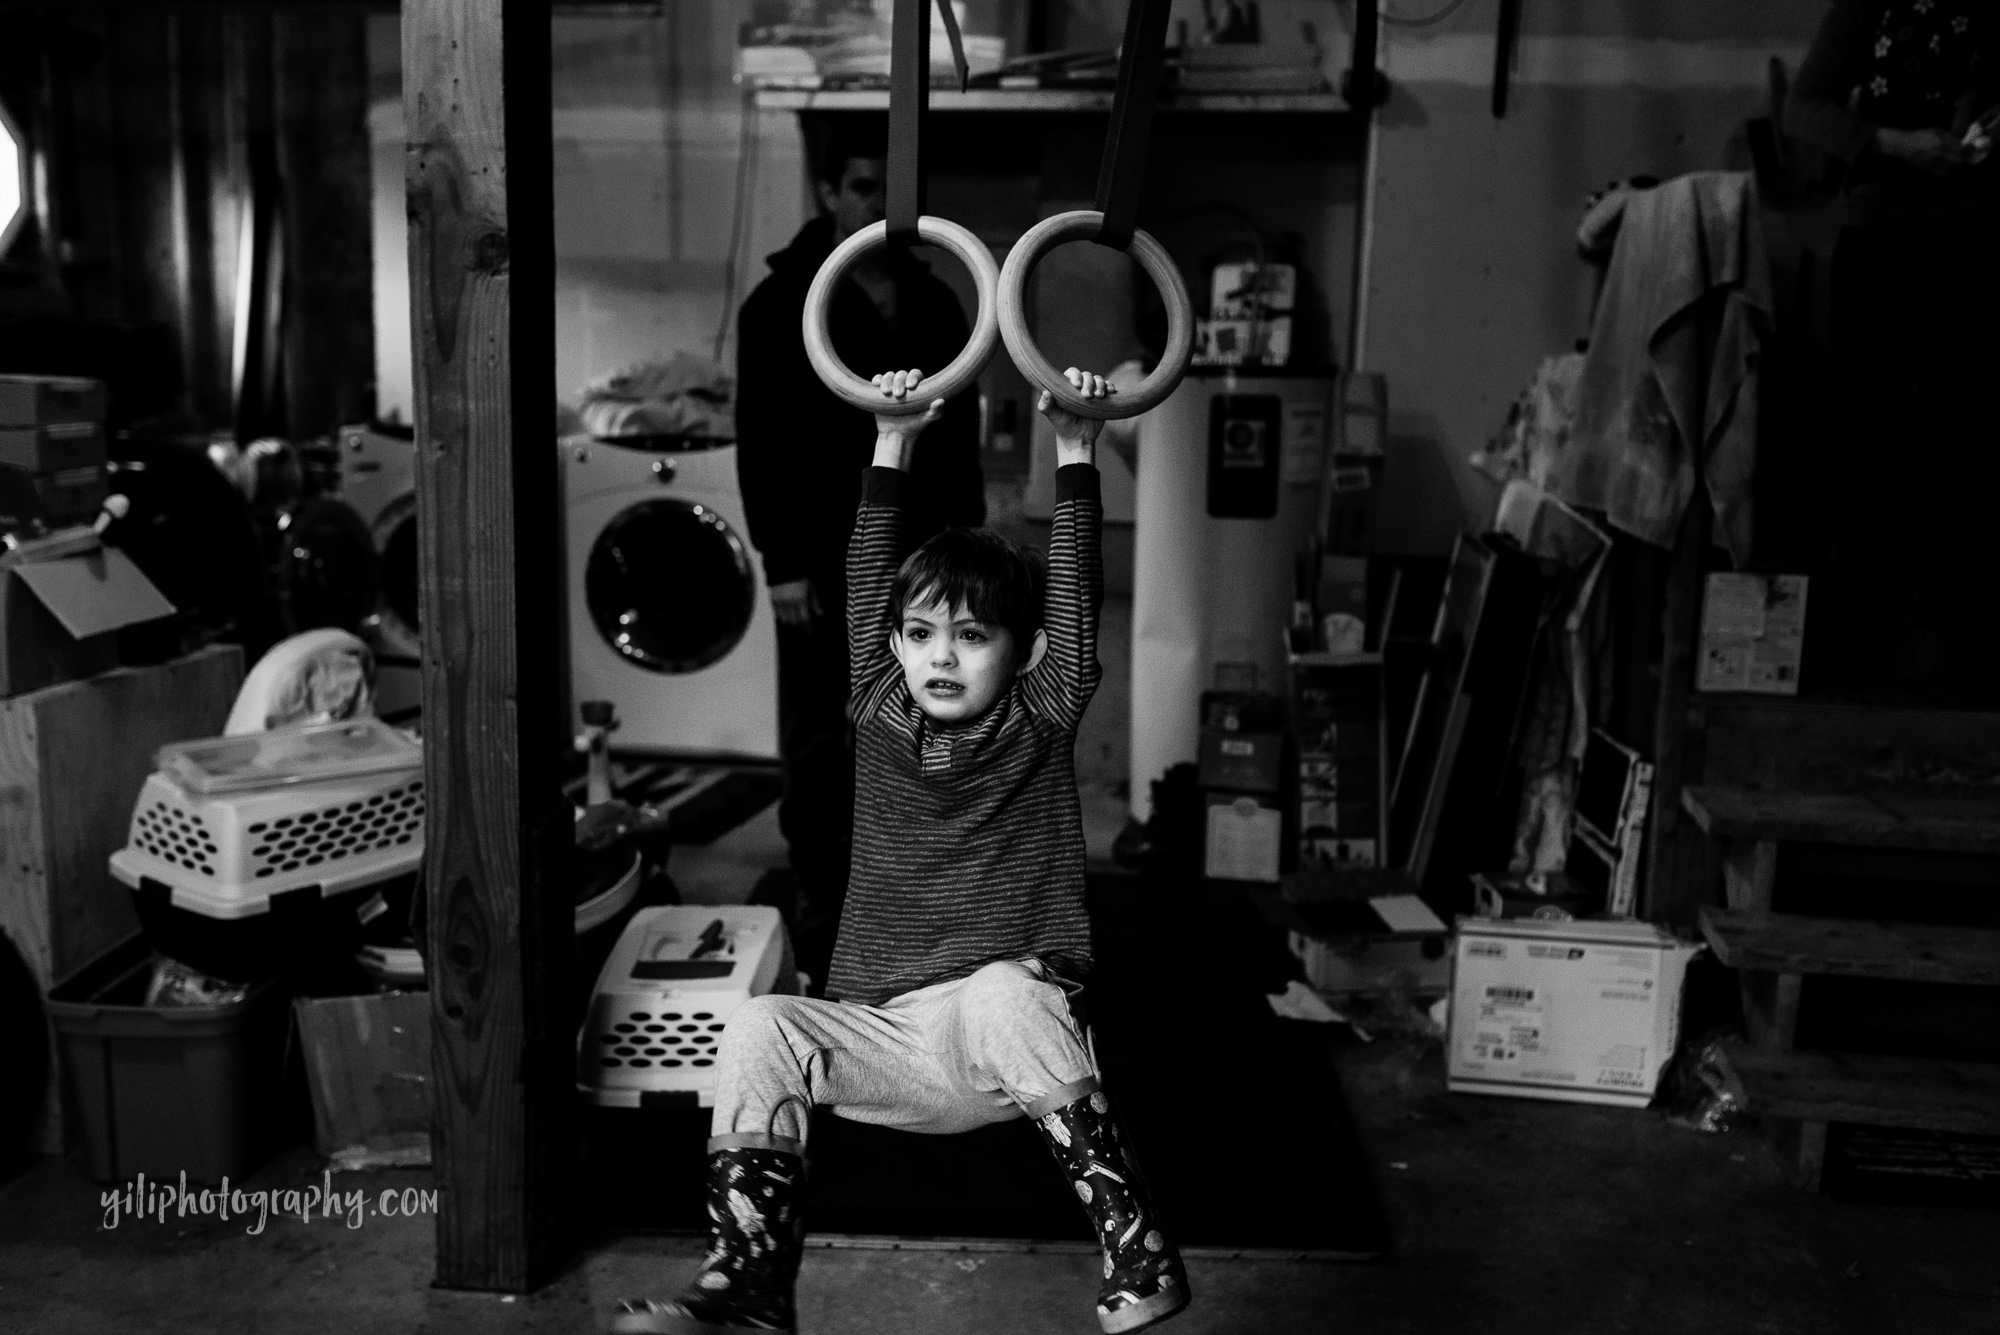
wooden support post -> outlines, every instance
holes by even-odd
[[[558,784],[565,723],[559,690],[563,626],[553,415],[554,326],[549,5],[528,0],[426,0],[403,7],[403,59],[417,439],[417,491],[424,662],[425,779],[429,811],[425,872],[428,889],[435,1105],[433,1139],[438,1186],[437,1283],[446,1287],[525,1291],[547,1277],[564,1252],[565,1185],[573,1155],[573,1035],[563,1018],[573,951],[573,913],[564,886],[572,820]]]
[[[1681,788],[1699,780],[1702,771],[1700,735],[1691,731],[1691,699],[1704,580],[1703,559],[1709,536],[1710,510],[1706,497],[1698,492],[1687,507],[1673,553],[1662,613],[1663,642],[1652,747],[1656,765],[1653,807],[1646,868],[1646,917],[1654,922],[1689,924],[1713,892],[1705,837],[1681,808]]]
[[[1739,973],[1746,1031],[1751,1042],[1761,1048],[1789,1051],[1795,1044],[1803,976],[1796,973],[1771,973],[1745,970]]]
[[[1730,909],[1766,913],[1772,910],[1778,845],[1776,841],[1733,838],[1726,842],[1723,858],[1726,900]]]

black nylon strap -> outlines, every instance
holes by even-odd
[[[953,0],[935,0],[951,48],[954,66],[959,82],[960,91],[964,92],[969,84],[969,67],[964,51],[961,32],[958,25]]]
[[[930,0],[894,0],[892,19],[886,217],[890,244],[913,245],[918,243],[918,221],[925,209],[921,146],[928,112],[930,23],[929,12]]]
[[[1164,49],[1172,0],[1131,0],[1120,56],[1119,76],[1098,179],[1097,208],[1105,216],[1096,243],[1123,251],[1132,240],[1144,177],[1153,114],[1164,67]]]

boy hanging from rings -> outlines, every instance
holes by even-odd
[[[903,534],[906,476],[915,439],[942,411],[942,399],[920,414],[877,414],[878,437],[848,555],[849,634],[857,760],[853,871],[824,1000],[770,994],[736,1009],[723,1036],[708,1161],[711,1244],[693,1280],[675,1300],[622,1303],[611,1331],[685,1334],[793,1329],[811,1108],[914,1132],[945,1134],[1030,1116],[1069,1178],[1104,1249],[1097,1313],[1104,1332],[1132,1332],[1177,1314],[1190,1298],[1184,1268],[1133,1168],[1072,1004],[1091,967],[1091,943],[1084,902],[1085,853],[1073,760],[1075,733],[1101,675],[1095,640],[1102,591],[1100,486],[1093,455],[1100,422],[1060,409],[1045,391],[1038,406],[1058,432],[1057,502],[1045,579],[1031,554],[990,530],[947,529],[907,556]],[[901,402],[920,388],[920,371],[875,376],[884,396]],[[1103,377],[1070,369],[1065,377],[1087,399],[1114,393]]]

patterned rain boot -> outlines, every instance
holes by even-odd
[[[1191,1298],[1180,1255],[1164,1233],[1144,1187],[1126,1155],[1123,1133],[1110,1113],[1107,1096],[1099,1090],[1038,1117],[1037,1124],[1092,1220],[1104,1251],[1104,1266],[1097,1311],[1102,1329],[1112,1335],[1139,1330],[1165,1320],[1181,1311]]]
[[[794,1285],[804,1238],[803,1208],[805,1162],[800,1153],[765,1147],[726,1146],[710,1152],[708,1210],[712,1223],[709,1249],[692,1283],[673,1301],[629,1300],[621,1303],[609,1328],[612,1335],[729,1335],[749,1331],[792,1333],[794,1326]]]

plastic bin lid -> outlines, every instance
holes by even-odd
[[[422,746],[378,719],[370,718],[286,728],[261,733],[167,744],[156,753],[156,768],[188,792],[202,795],[316,782],[420,767]]]

